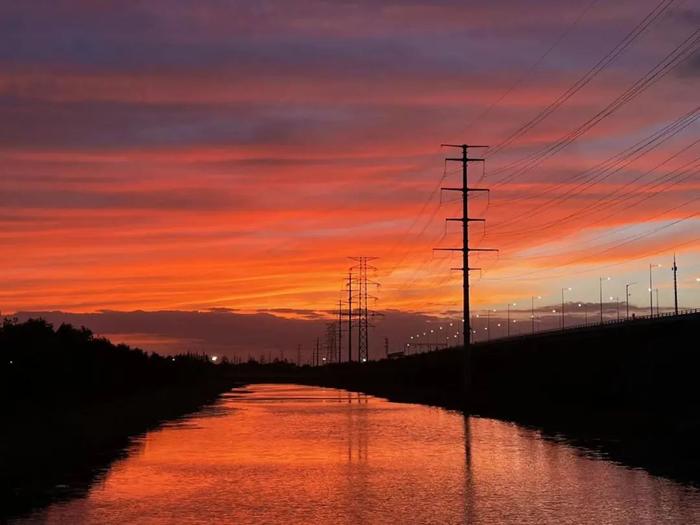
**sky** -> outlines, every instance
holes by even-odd
[[[632,282],[630,302],[642,308],[648,305],[649,264],[662,264],[653,271],[662,309],[672,305],[672,255],[677,253],[681,307],[700,307],[700,147],[699,52],[700,4],[699,0],[488,1],[200,1],[57,1],[5,2],[0,7],[0,258],[4,278],[0,293],[0,312],[80,314],[97,326],[99,315],[171,315],[170,325],[142,337],[129,323],[105,327],[102,332],[152,348],[180,348],[193,338],[197,346],[222,345],[204,331],[186,334],[172,328],[183,313],[255,321],[244,329],[259,334],[272,316],[276,342],[258,346],[267,349],[311,342],[340,298],[352,256],[376,256],[377,310],[421,323],[461,315],[459,258],[431,248],[460,246],[460,227],[443,219],[461,214],[456,196],[438,187],[459,185],[459,166],[443,160],[454,153],[440,143],[490,145],[474,152],[487,160],[470,166],[470,183],[492,191],[474,195],[469,212],[487,222],[469,225],[474,247],[498,248],[500,252],[474,257],[472,304],[476,311],[524,308],[535,295],[544,312],[561,301],[597,303],[602,276],[607,303],[623,297],[625,283]],[[398,345],[413,330],[384,329]],[[307,327],[293,337],[285,330],[290,318]]]

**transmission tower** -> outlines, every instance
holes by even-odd
[[[369,265],[368,262],[377,259],[376,257],[351,257],[352,260],[357,261],[358,264],[353,267],[357,276],[357,298],[358,340],[358,362],[367,362],[369,358],[369,340],[370,316],[374,317],[375,313],[369,311],[369,299],[377,299],[368,292],[370,286],[379,286],[379,284],[369,279],[369,272],[377,269],[373,266]]]
[[[324,349],[325,359],[325,363],[330,363],[337,362],[337,337],[336,322],[327,322],[326,325],[326,333]]]
[[[481,269],[469,267],[469,252],[497,252],[497,249],[481,248],[470,248],[469,243],[469,230],[468,226],[470,222],[485,222],[485,219],[468,217],[468,197],[470,192],[488,192],[488,189],[480,188],[469,188],[468,183],[468,166],[470,162],[485,162],[484,158],[468,158],[468,148],[484,148],[488,146],[442,144],[443,147],[459,148],[462,153],[461,157],[446,158],[446,161],[462,163],[462,187],[445,187],[440,189],[444,191],[457,191],[462,193],[462,217],[456,218],[447,218],[446,221],[456,221],[462,223],[462,248],[437,248],[433,250],[450,251],[462,251],[462,267],[452,269],[462,271],[463,277],[463,332],[465,371],[465,387],[468,391],[470,387],[472,374],[471,357],[471,344],[469,272]]]
[[[342,337],[343,331],[342,326],[343,322],[343,318],[347,318],[347,323],[345,331],[347,334],[347,362],[353,361],[353,319],[358,318],[359,308],[354,307],[357,302],[357,284],[359,283],[357,275],[353,274],[354,267],[349,270],[348,275],[344,281],[345,288],[342,293],[347,293],[347,301],[340,300],[338,304],[338,360],[342,362]]]

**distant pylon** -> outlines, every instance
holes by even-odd
[[[362,363],[369,361],[369,330],[370,326],[369,322],[370,312],[368,304],[369,299],[373,297],[369,295],[368,288],[372,285],[378,286],[378,283],[371,281],[368,277],[368,271],[377,269],[375,267],[368,265],[368,262],[377,259],[376,257],[366,257],[351,257],[350,259],[357,261],[357,265],[352,268],[356,270],[358,289],[357,298],[358,340],[358,361]]]

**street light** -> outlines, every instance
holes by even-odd
[[[604,280],[606,281],[610,281],[612,277],[600,277],[599,280],[600,303],[600,324],[603,324],[603,289],[602,284]]]
[[[540,296],[532,296],[531,299],[531,314],[532,334],[536,333],[535,332],[535,324],[534,305],[534,301],[536,297],[539,300],[543,298]]]
[[[565,304],[564,301],[564,292],[566,291],[570,291],[573,289],[570,287],[566,288],[562,288],[561,291],[561,299],[562,303],[561,314],[561,328],[563,331],[564,327]]]
[[[655,289],[656,301],[656,309],[657,317],[661,316],[660,315],[659,293],[659,289],[657,288]]]
[[[510,309],[511,303],[508,303],[507,308],[507,336],[510,336]],[[517,303],[513,302],[515,303],[512,303],[512,306],[516,306]]]
[[[660,264],[649,264],[649,286],[650,310],[650,317],[653,317],[654,312],[653,311],[653,292],[652,269],[655,268],[659,268],[663,266]]]
[[[490,313],[492,312],[496,313],[496,309],[488,309],[487,312],[487,326],[484,331],[487,331],[487,340],[490,341],[490,333],[491,335],[490,326]]]
[[[619,301],[619,297],[616,297],[610,296],[609,299],[612,302],[614,300],[616,304],[617,319],[618,323],[620,320]]]
[[[634,282],[629,282],[625,284],[626,296],[626,319],[629,320],[629,299],[630,295],[629,291],[629,287],[638,283]]]
[[[584,322],[584,326],[587,326],[587,307],[585,308],[582,307],[584,306],[583,303],[578,303],[578,307],[581,308],[583,308],[585,321]]]

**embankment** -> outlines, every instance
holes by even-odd
[[[699,402],[700,398],[700,315],[693,314],[579,329],[474,345],[472,360],[473,379],[469,399],[465,397],[463,385],[463,350],[455,348],[391,360],[325,366],[302,380],[314,384],[357,390],[397,400],[426,403],[457,409],[469,406],[472,414],[511,420],[543,429],[547,434],[566,437],[571,442],[605,453],[611,458],[661,474],[700,484],[700,455],[697,446],[700,430]]]

